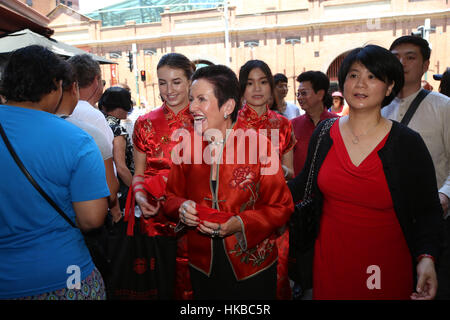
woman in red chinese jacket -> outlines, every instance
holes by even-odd
[[[190,96],[191,104],[190,109],[194,116],[195,131],[181,149],[182,156],[173,167],[169,175],[165,208],[166,214],[180,218],[180,226],[187,226],[188,250],[191,280],[195,299],[276,299],[276,283],[277,249],[274,236],[277,230],[287,222],[293,209],[293,204],[285,183],[276,150],[271,149],[270,154],[266,153],[270,140],[254,131],[249,131],[246,137],[238,135],[232,128],[235,123],[240,103],[240,93],[238,80],[232,70],[224,66],[210,66],[199,69],[193,76]],[[258,159],[249,159],[257,153]],[[247,138],[254,143],[246,144]],[[268,161],[264,155],[269,155]],[[192,183],[196,183],[193,189]]]
[[[293,151],[296,141],[290,121],[285,117],[277,113],[269,108],[269,101],[274,96],[274,82],[271,70],[267,64],[260,60],[250,60],[241,67],[239,75],[239,80],[242,94],[245,101],[245,106],[239,112],[238,119],[235,127],[245,130],[250,129],[258,130],[262,133],[267,132],[267,135],[274,145],[280,145],[278,150],[284,174],[286,181],[294,177],[293,164]],[[279,253],[277,299],[291,299],[291,290],[288,277],[288,270],[287,263],[289,244],[289,233],[287,228],[277,240]]]
[[[138,118],[135,124],[133,136],[134,150],[135,174],[133,178],[133,185],[136,202],[140,209],[144,218],[141,222],[147,235],[156,236],[175,237],[174,228],[175,224],[167,219],[160,211],[161,207],[159,199],[149,199],[149,193],[145,192],[144,187],[154,187],[159,184],[162,190],[156,190],[152,196],[158,197],[164,193],[165,185],[172,163],[170,155],[172,149],[176,143],[170,139],[174,131],[181,128],[192,128],[193,119],[189,111],[189,101],[188,97],[190,80],[194,67],[190,60],[180,53],[169,53],[162,57],[157,66],[158,83],[160,94],[164,102],[161,107]],[[191,293],[187,262],[187,253],[185,237],[179,235],[176,265],[175,292],[174,297],[178,299],[188,299]],[[162,265],[173,266],[174,261],[164,261]],[[169,285],[175,279],[167,279]]]

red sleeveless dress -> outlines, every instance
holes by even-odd
[[[358,167],[352,163],[339,130],[339,120],[333,126],[330,132],[333,144],[319,172],[318,185],[324,196],[324,202],[319,235],[316,241],[313,271],[313,299],[408,299],[413,291],[412,258],[395,212],[380,158],[377,153],[385,145],[389,133]]]

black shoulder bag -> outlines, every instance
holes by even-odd
[[[422,89],[417,95],[411,103],[406,113],[402,119],[400,123],[406,126],[408,125],[412,117],[423,100],[423,99],[431,92],[425,89]]]
[[[110,261],[106,248],[107,242],[107,234],[106,225],[99,228],[85,233],[83,233],[84,239],[89,250],[95,265],[96,265],[102,275],[105,276],[108,270]],[[17,165],[30,182],[42,196],[61,216],[65,220],[74,228],[78,228],[76,225],[52,199],[48,195],[40,186],[25,167],[12,146],[1,124],[0,125],[0,133],[6,146]]]
[[[331,127],[338,118],[326,120],[319,134],[308,175],[305,191],[302,202],[296,205],[289,221],[289,252],[288,273],[289,277],[301,286],[302,290],[312,288],[312,269],[314,245],[317,234],[318,226],[318,222],[316,218],[316,205],[312,193],[313,182],[317,173],[315,165],[317,158],[317,153],[323,136],[328,133]]]

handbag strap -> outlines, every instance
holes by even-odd
[[[315,149],[310,168],[308,176],[307,182],[303,199],[303,201],[307,201],[311,199],[312,189],[313,180],[315,175],[315,163],[317,158],[317,154],[319,147],[321,141],[324,135],[329,131],[331,127],[338,118],[331,118],[333,119],[326,120],[326,121],[320,131]]]
[[[75,224],[59,207],[48,195],[40,186],[31,175],[25,167],[12,146],[1,124],[0,125],[0,133],[7,148],[18,166],[22,172],[30,182],[36,189],[53,208],[74,228],[78,228]]]
[[[411,103],[406,113],[402,119],[400,123],[406,126],[408,125],[412,117],[423,100],[423,99],[431,92],[425,89],[422,89],[417,95]]]

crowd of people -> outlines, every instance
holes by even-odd
[[[250,60],[240,67],[238,74],[222,64],[197,68],[187,57],[179,53],[164,54],[156,67],[161,106],[138,117],[130,128],[123,123],[134,109],[131,92],[125,85],[106,88],[98,62],[86,54],[63,60],[44,47],[31,46],[16,50],[11,54],[0,83],[1,177],[0,198],[0,299],[40,300],[61,299],[108,299],[112,283],[88,246],[83,234],[104,226],[108,216],[112,224],[129,224],[124,230],[132,237],[135,220],[139,221],[139,232],[155,240],[156,251],[171,253],[152,257],[151,268],[161,268],[166,272],[156,285],[165,288],[165,296],[153,295],[154,299],[201,300],[283,300],[450,299],[450,124],[449,69],[434,78],[441,81],[439,92],[422,89],[422,77],[428,69],[431,51],[426,40],[412,36],[402,36],[394,41],[389,49],[374,45],[355,48],[343,60],[338,73],[339,91],[330,92],[330,80],[324,72],[309,70],[298,75],[296,96],[299,107],[286,101],[288,90],[286,75],[273,72],[263,60]],[[310,245],[301,256],[291,257],[289,247],[293,224],[289,224],[295,205],[301,205],[307,188],[311,188],[314,211],[311,219],[315,231]],[[302,283],[289,277],[292,259],[301,261]],[[133,268],[138,273],[145,273],[145,266]],[[73,281],[73,269],[80,281]]]

